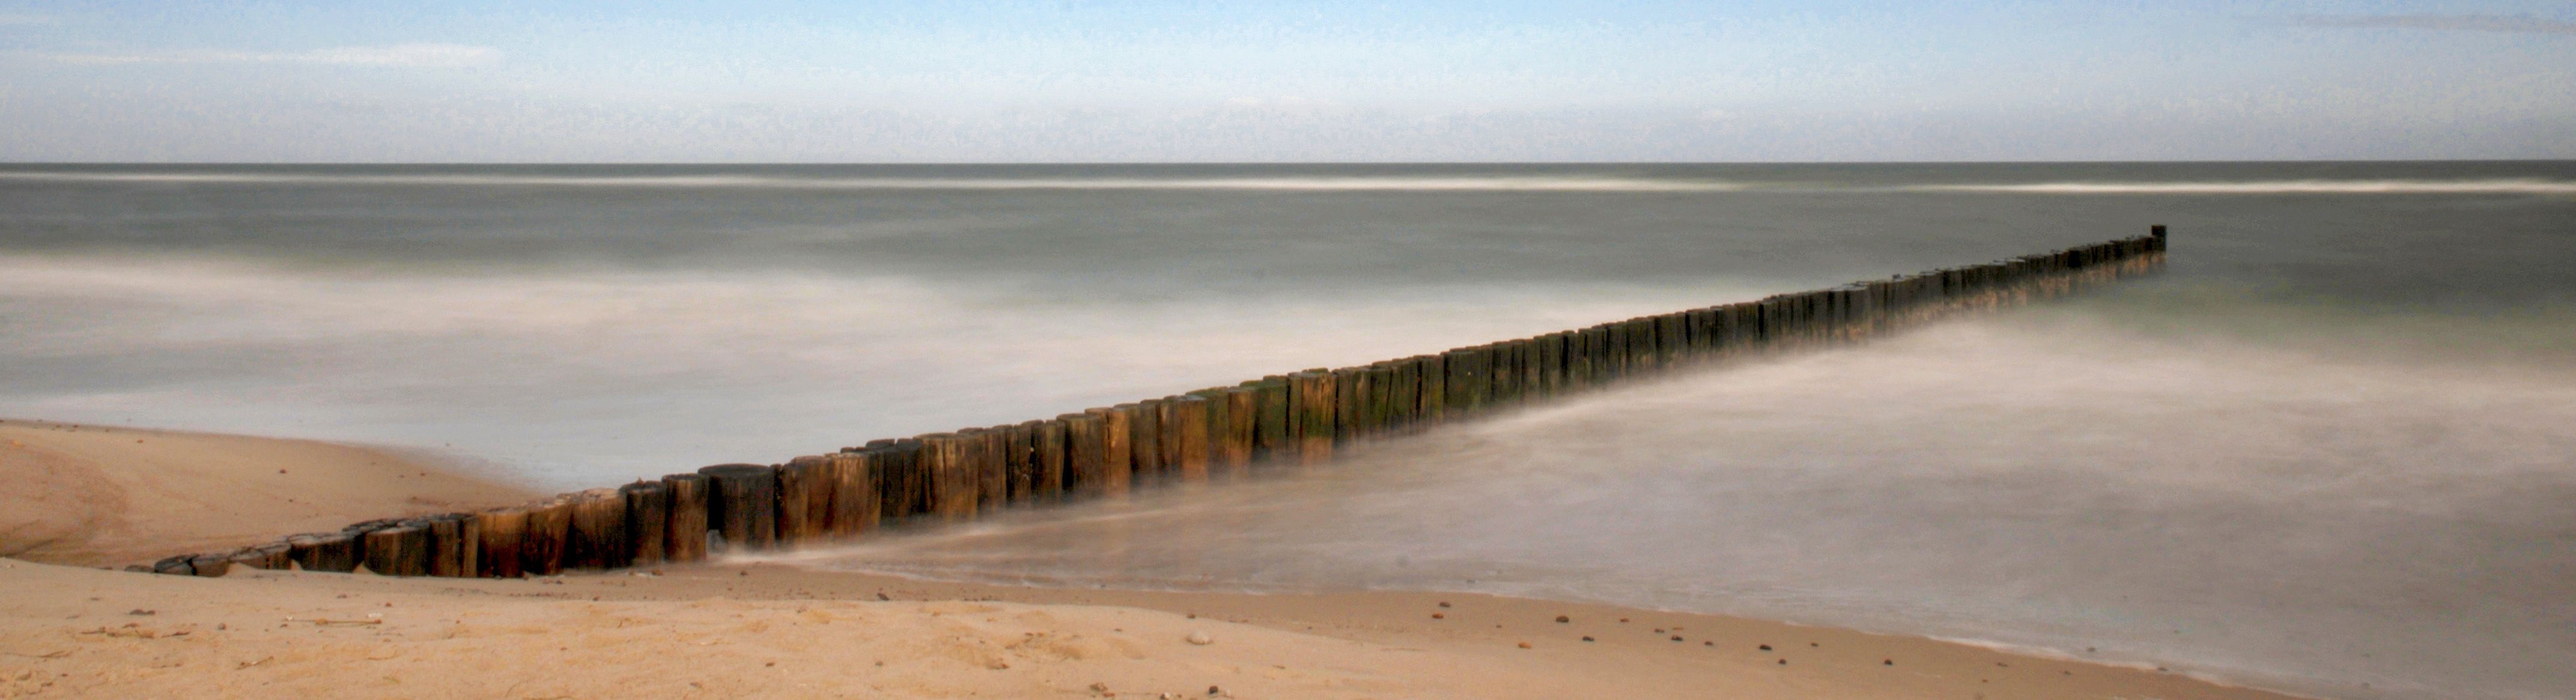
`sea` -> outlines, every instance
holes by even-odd
[[[2576,693],[2576,249],[2576,161],[2332,163],[1281,165],[0,165],[0,416],[378,443],[438,454],[482,473],[561,490],[602,486],[725,462],[777,462],[888,437],[1028,420],[1312,367],[1342,366],[2129,236],[2171,227],[2165,272],[2069,299],[1967,316],[1855,346],[1747,359],[1360,447],[1336,464],[907,532],[793,558],[802,565],[958,580],[1193,590],[1474,592],[1737,615],[1962,640],[2333,698],[2541,699]]]

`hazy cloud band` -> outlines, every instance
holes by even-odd
[[[2400,15],[2299,15],[2288,18],[2287,22],[2295,26],[2337,28],[2394,28],[2576,35],[2576,22],[2549,19],[2519,15],[2435,14],[2404,14]]]
[[[209,51],[118,54],[48,54],[46,58],[67,63],[101,65],[139,64],[278,63],[443,68],[488,65],[499,62],[502,53],[493,47],[430,43],[413,43],[381,46],[338,47],[298,52],[245,52]]]

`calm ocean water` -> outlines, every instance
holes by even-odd
[[[1761,616],[2034,647],[2334,697],[2564,698],[2576,693],[2576,439],[2576,162],[2487,163],[1566,166],[0,166],[0,415],[365,441],[438,449],[549,487],[590,487],[728,461],[775,461],[885,437],[1034,418],[1301,368],[1346,365],[1623,318],[2174,228],[2168,273],[2077,300],[1943,325],[1856,348],[1723,368],[1368,447],[1349,465],[1010,517],[805,557],[810,564],[969,579],[1186,588],[1468,590]]]

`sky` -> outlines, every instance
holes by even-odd
[[[2576,2],[1575,2],[1265,3],[977,2],[942,3],[0,2],[0,162],[859,162],[1964,161],[2576,158]]]

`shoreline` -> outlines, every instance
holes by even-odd
[[[2000,698],[2169,697],[2269,699],[2297,697],[2172,673],[1925,638],[1722,616],[1464,593],[1258,593],[1055,588],[940,581],[747,559],[529,579],[410,578],[242,569],[214,578],[148,575],[20,561],[0,558],[0,584],[18,593],[0,604],[0,695],[306,690],[382,695],[596,695],[814,697],[862,687],[885,696],[1290,697],[1461,697]],[[143,485],[118,514],[126,526],[94,532],[74,554],[102,557],[123,547],[170,548],[151,534],[173,526],[228,527],[246,541],[271,538],[311,519],[336,524],[393,514],[369,508],[388,503],[451,510],[458,494],[523,500],[525,492],[407,462],[385,464],[392,450],[295,440],[8,420],[0,421],[0,466],[15,476],[40,460],[92,459],[90,478]],[[217,524],[243,507],[306,505],[269,490],[277,456],[304,457],[285,476],[327,481],[331,506]],[[61,517],[69,509],[30,510],[11,502],[10,513]],[[153,496],[184,483],[190,499]],[[58,532],[81,522],[34,523]],[[14,515],[6,534],[30,531]]]

